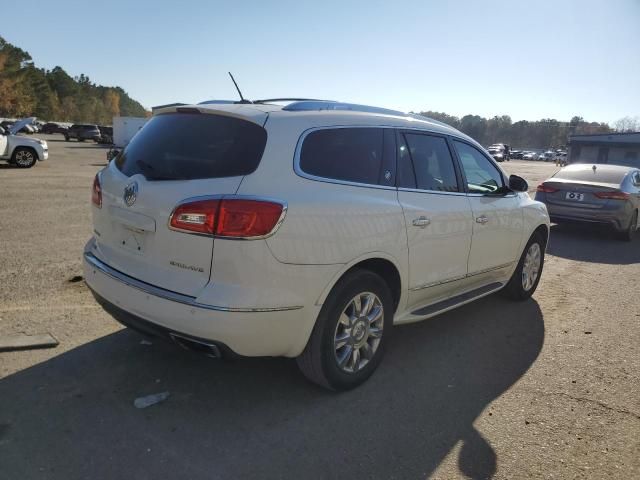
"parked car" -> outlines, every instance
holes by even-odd
[[[0,125],[0,160],[5,161],[20,168],[29,168],[34,166],[38,160],[42,161],[48,159],[48,146],[46,141],[17,135],[16,134],[28,124],[34,120],[34,118],[28,118],[16,122],[12,124],[6,129]]]
[[[74,124],[64,133],[65,140],[70,142],[70,139],[76,139],[81,142],[88,140],[93,140],[97,142],[100,138],[100,131],[96,125]]]
[[[524,160],[537,160],[538,158],[538,154],[534,152],[530,151],[528,151],[523,153],[522,158]]]
[[[100,132],[100,136],[97,142],[101,144],[113,144],[113,127],[109,126],[98,126]]]
[[[510,149],[509,145],[503,144],[492,144],[488,149],[489,153],[495,160],[499,162],[505,161],[510,161]]]
[[[622,240],[632,240],[638,228],[638,213],[640,209],[640,169],[632,167],[609,165],[573,164],[562,169],[537,187],[536,200],[546,204],[552,221],[559,223],[568,221],[610,225]]]
[[[548,150],[538,156],[541,161],[549,162],[554,161],[555,157],[555,153],[550,150]]]
[[[45,134],[54,134],[58,133],[63,134],[67,133],[68,129],[68,128],[64,126],[57,123],[51,122],[50,122],[43,125],[41,131]]]
[[[121,323],[214,356],[228,355],[297,357],[301,371],[311,380],[329,389],[348,389],[364,382],[379,365],[392,325],[422,320],[497,291],[515,300],[530,298],[540,280],[550,224],[545,206],[528,197],[526,180],[505,173],[476,141],[449,126],[420,117],[379,108],[323,101],[297,101],[284,106],[269,104],[209,104],[164,108],[139,131],[124,150],[94,177],[92,200],[94,235],[84,250],[84,279],[100,304]]]
[[[525,153],[521,150],[512,150],[510,154],[510,157],[514,159],[523,159],[523,154]]]

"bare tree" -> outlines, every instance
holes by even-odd
[[[625,132],[636,132],[640,131],[640,116],[633,117],[627,116],[622,118],[615,122],[615,130],[622,133]]]

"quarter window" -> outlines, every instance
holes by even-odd
[[[455,147],[461,162],[466,179],[469,193],[475,193],[490,194],[504,187],[503,177],[497,168],[477,149],[465,143],[454,141]]]
[[[302,171],[311,175],[331,179],[368,184],[386,184],[382,170],[383,135],[384,129],[380,128],[334,128],[313,131],[305,138],[300,155],[300,167]]]
[[[399,169],[400,186],[432,191],[451,192],[459,192],[459,188],[456,176],[453,160],[445,138],[421,134],[406,133],[401,136],[399,151]]]

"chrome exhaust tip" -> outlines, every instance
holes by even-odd
[[[207,356],[213,358],[221,358],[222,356],[221,352],[218,346],[212,343],[192,339],[170,331],[169,335],[172,340],[178,345],[186,350],[194,351],[205,354]]]

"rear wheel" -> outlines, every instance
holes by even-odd
[[[638,211],[636,211],[631,218],[628,226],[626,230],[619,233],[619,238],[624,241],[632,241],[635,237],[637,232],[638,226]]]
[[[381,361],[392,324],[393,312],[393,302],[390,290],[381,277],[367,270],[357,270],[348,274],[338,282],[323,305],[306,348],[297,359],[298,366],[306,377],[313,382],[333,390],[348,390],[361,384],[371,376]]]
[[[530,239],[525,248],[522,254],[518,264],[509,282],[501,292],[506,297],[515,300],[521,301],[530,298],[537,288],[542,272],[544,264],[545,239],[541,233],[535,232]]]
[[[70,141],[70,139],[69,135],[66,135],[65,133],[64,137],[66,142]]]
[[[21,168],[30,168],[34,166],[37,160],[36,153],[32,149],[28,148],[19,147],[15,149],[12,158],[12,163]]]

